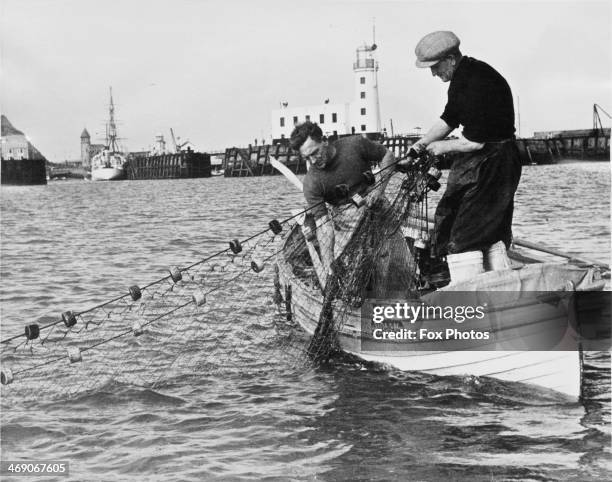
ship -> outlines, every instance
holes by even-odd
[[[114,105],[111,86],[110,91],[109,119],[106,125],[106,135],[105,148],[93,157],[91,163],[91,179],[94,181],[99,181],[122,180],[126,178],[126,170],[125,172],[126,159],[125,155],[119,147],[117,140],[116,124],[114,118]]]

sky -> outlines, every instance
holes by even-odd
[[[528,138],[534,131],[591,128],[594,102],[612,115],[612,1],[430,1],[159,0],[0,0],[0,110],[52,162],[80,159],[80,132],[87,127],[94,143],[103,141],[110,85],[113,89],[119,136],[130,151],[149,149],[160,132],[169,140],[171,127],[182,142],[189,139],[199,151],[220,151],[233,146],[245,146],[256,138],[270,140],[270,112],[285,100],[291,106],[318,104],[328,97],[332,103],[350,102],[353,97],[353,63],[356,47],[373,41],[373,24],[379,65],[378,77],[382,124],[389,132],[392,119],[395,132],[413,132],[417,126],[425,130],[443,111],[448,87],[426,69],[415,68],[414,48],[421,37],[434,30],[452,30],[460,37],[462,53],[489,63],[509,81],[520,116],[520,134]],[[610,127],[610,119],[602,116],[604,126]]]

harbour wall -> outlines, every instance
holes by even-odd
[[[516,141],[520,152],[523,164],[553,164],[565,159],[580,160],[597,160],[610,161],[610,128],[605,129],[597,129],[566,131],[554,131],[536,132],[532,138],[523,138]]]
[[[46,159],[2,159],[0,169],[1,184],[14,185],[43,185],[47,183]]]
[[[173,179],[194,178],[211,177],[211,170],[210,155],[205,153],[201,153],[189,150],[181,152],[169,154],[155,155],[137,155],[129,157],[126,166],[127,179],[132,180],[159,179]]]
[[[306,163],[302,158],[285,143],[280,142],[270,145],[262,145],[256,146],[250,145],[246,148],[240,148],[234,147],[226,149],[223,161],[224,177],[244,177],[280,174],[270,165],[270,157],[276,158],[296,174],[303,174],[307,172]],[[374,137],[374,139],[392,151],[398,159],[412,144],[418,140],[419,136],[396,136],[394,137]],[[449,168],[455,156],[440,156],[439,167],[443,169]]]

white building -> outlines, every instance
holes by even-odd
[[[331,104],[326,101],[323,104],[297,107],[291,107],[288,103],[284,103],[280,109],[273,110],[271,115],[273,139],[288,138],[296,124],[309,120],[318,124],[325,135],[341,135],[363,133],[379,133],[381,128],[377,73],[378,65],[374,53],[377,47],[373,44],[358,47],[356,51],[356,59],[353,64],[354,80],[354,96],[352,102]]]
[[[0,157],[4,160],[37,160],[46,158],[33,146],[24,133],[14,128],[6,116],[2,114],[0,121],[0,136],[1,146]]]

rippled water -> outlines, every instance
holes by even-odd
[[[69,401],[5,406],[2,415],[2,459],[69,460],[72,480],[499,480],[610,480],[610,354],[593,352],[587,359],[589,398],[580,404],[542,392],[527,392],[519,385],[493,381],[438,377],[387,371],[342,359],[316,372],[229,371],[223,376],[202,373],[199,377],[177,377],[155,390],[125,385],[111,386]],[[243,238],[266,227],[269,219],[288,217],[290,209],[301,206],[301,196],[281,177],[242,179],[212,179],[102,183],[68,181],[33,187],[2,187],[1,202],[2,249],[1,328],[3,338],[30,321],[54,317],[67,309],[83,309],[113,297],[133,283],[144,284],[165,275],[168,265],[184,265],[225,247],[229,238]],[[516,200],[515,235],[578,255],[608,261],[610,257],[610,164],[585,162],[548,166],[525,167]],[[263,310],[270,309],[257,298],[252,301]]]

